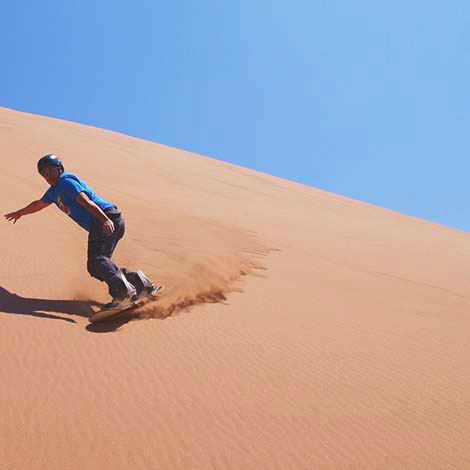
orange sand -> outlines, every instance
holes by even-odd
[[[89,277],[86,271],[86,233],[53,206],[23,218],[14,225],[3,220],[0,281],[0,349],[2,385],[0,407],[0,469],[76,470],[373,469],[470,469],[470,285],[470,236],[461,232],[212,159],[103,130],[0,108],[0,146],[7,165],[0,175],[3,215],[40,198],[47,188],[35,169],[37,158],[51,152],[61,155],[67,170],[77,174],[102,197],[117,204],[126,218],[127,232],[114,254],[117,262],[130,268],[139,267],[167,289],[159,302],[143,307],[134,317],[99,325],[88,324],[89,311],[108,299],[105,285]]]

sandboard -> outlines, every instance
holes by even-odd
[[[136,301],[132,302],[124,307],[118,308],[108,309],[104,309],[100,310],[93,314],[89,317],[89,321],[92,323],[108,320],[117,316],[122,313],[137,307],[141,306],[146,303],[153,301],[157,298],[164,288],[163,286],[157,286],[152,292],[143,297],[138,298]]]

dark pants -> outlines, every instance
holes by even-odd
[[[113,252],[118,242],[123,236],[125,232],[125,224],[120,212],[115,208],[111,208],[104,211],[114,224],[115,230],[110,236],[103,234],[103,224],[97,219],[93,218],[91,223],[88,240],[88,253],[87,268],[90,275],[95,278],[108,284],[109,294],[113,297],[121,297],[125,295],[127,291],[126,287],[120,275],[122,272],[128,280],[135,278],[136,273],[121,268],[111,260]]]

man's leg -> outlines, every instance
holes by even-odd
[[[102,224],[99,220],[94,218],[91,225],[88,241],[88,255],[87,268],[91,276],[108,284],[109,294],[114,298],[120,298],[131,297],[136,294],[135,287],[127,279],[117,264],[111,260],[113,252],[118,242],[124,234],[125,228],[124,221],[119,212],[115,211],[106,211],[108,216],[114,222],[115,230],[112,235],[108,236],[102,233]]]

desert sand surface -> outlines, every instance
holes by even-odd
[[[88,276],[86,269],[87,233],[52,205],[13,224],[2,218],[0,264],[0,362],[2,382],[0,408],[0,468],[7,470],[194,470],[409,469],[470,469],[470,236],[466,233],[195,154],[92,127],[0,108],[1,159],[0,187],[3,215],[42,197],[48,186],[35,170],[38,158],[50,152],[60,155],[67,171],[77,174],[101,197],[118,205],[126,220],[126,235],[117,248],[113,259],[123,266],[142,269],[166,289],[161,299],[119,320],[96,325],[88,322],[89,313],[108,300],[106,285]]]

